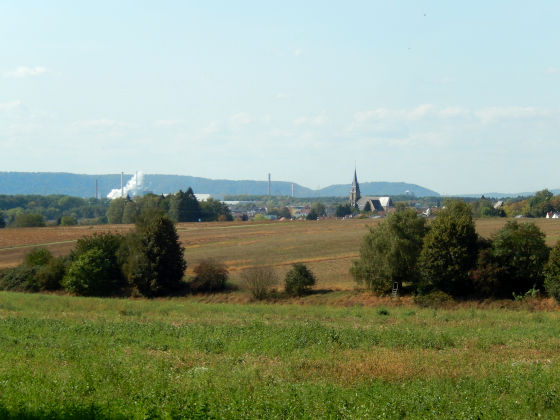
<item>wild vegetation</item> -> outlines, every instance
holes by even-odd
[[[66,297],[0,292],[0,387],[0,417],[5,418],[323,418],[556,418],[560,417],[559,378],[560,313],[497,309],[424,309],[413,306],[348,307],[254,304],[248,305],[204,304],[182,299],[162,300],[133,300]]]

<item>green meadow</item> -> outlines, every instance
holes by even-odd
[[[462,307],[449,310],[420,308],[409,304],[371,307],[359,306],[341,307],[306,304],[209,304],[186,298],[158,300],[103,299],[2,292],[0,298],[0,418],[124,418],[311,418],[430,418],[453,419],[560,418],[560,314],[556,312]]]

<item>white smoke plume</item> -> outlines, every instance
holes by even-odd
[[[136,196],[141,190],[141,186],[143,185],[143,180],[144,176],[142,172],[137,172],[127,183],[124,187],[122,192],[122,196],[125,197],[128,195]],[[113,199],[121,197],[121,188],[112,189],[107,196],[107,198]]]

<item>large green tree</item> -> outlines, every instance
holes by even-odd
[[[471,211],[467,204],[460,200],[445,200],[444,207],[431,224],[429,232],[425,236],[422,250],[419,257],[419,266],[422,279],[422,289],[426,291],[432,288],[438,289],[452,295],[459,296],[470,294],[472,289],[469,272],[475,266],[477,257],[477,237]]]
[[[182,278],[187,265],[184,256],[184,249],[180,244],[177,232],[173,223],[168,217],[156,211],[152,211],[138,216],[136,224],[136,232],[130,235],[126,244],[126,249],[123,253],[126,260],[123,268],[130,284],[141,294],[148,297],[167,295],[176,291],[184,285]]]
[[[351,273],[357,282],[366,286],[375,293],[379,295],[388,294],[391,290],[394,282],[398,283],[400,288],[403,282],[417,283],[418,279],[417,260],[422,248],[422,241],[426,232],[425,219],[417,216],[416,212],[411,209],[392,213],[374,228],[370,228],[369,232],[365,235],[360,251],[360,259],[353,262]]]
[[[545,235],[534,223],[519,223],[515,221],[510,221],[501,229],[495,235],[492,242],[492,250],[493,264],[499,268],[499,276],[498,280],[499,288],[495,294],[510,297],[512,293],[521,294],[526,292],[534,286],[542,290],[544,279],[544,267],[548,260],[549,250],[545,243]]]

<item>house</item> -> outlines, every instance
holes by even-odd
[[[393,203],[390,197],[361,196],[360,191],[359,184],[357,180],[357,174],[355,169],[354,177],[351,188],[350,195],[350,202],[351,206],[357,208],[361,211],[367,210],[372,211],[386,211],[393,207]]]
[[[552,218],[553,219],[559,219],[560,217],[560,213],[558,212],[547,212],[546,217],[548,219]]]

